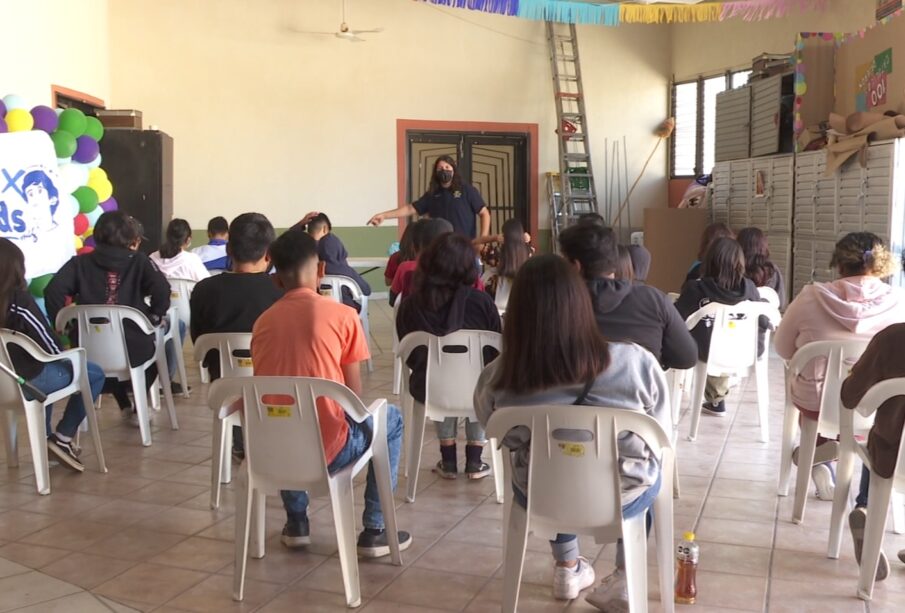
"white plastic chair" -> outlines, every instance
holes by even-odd
[[[510,292],[511,294],[512,281],[499,275],[495,297],[495,304],[501,317],[505,314],[507,308]]]
[[[72,349],[56,354],[48,354],[29,337],[3,328],[0,332],[0,363],[14,370],[13,364],[8,353],[8,345],[17,345],[34,359],[44,364],[60,361],[69,362],[74,375],[71,384],[48,395],[43,402],[26,398],[17,382],[5,374],[0,373],[0,406],[5,414],[0,420],[0,426],[4,431],[7,465],[13,467],[19,466],[17,427],[17,412],[21,409],[25,414],[38,494],[50,494],[49,466],[48,462],[46,422],[46,407],[56,403],[59,411],[63,400],[77,394],[82,396],[97,458],[99,472],[107,472],[87,371],[87,357],[84,349]]]
[[[808,343],[796,351],[786,367],[786,394],[778,496],[788,496],[795,432],[800,420],[801,430],[796,487],[792,516],[792,521],[797,524],[802,523],[809,487],[811,470],[815,453],[818,434],[834,440],[839,434],[840,404],[841,386],[851,367],[866,349],[869,340],[851,340],[819,341]],[[799,411],[792,402],[791,391],[792,382],[816,360],[825,361],[826,370],[821,392],[818,421],[807,419],[799,419]],[[859,433],[866,433],[872,420],[860,419],[856,429]]]
[[[188,385],[186,374],[186,368],[182,349],[185,338],[180,338],[177,342],[176,338],[179,329],[176,325],[177,320],[183,324],[187,334],[190,327],[191,312],[190,307],[190,296],[197,282],[189,279],[168,278],[171,290],[171,310],[175,310],[175,317],[168,314],[171,323],[166,340],[174,339],[177,358],[177,368],[180,378],[180,382],[183,388],[183,398],[189,398]]]
[[[404,376],[403,404],[407,430],[411,431],[406,443],[407,485],[407,502],[415,502],[425,427],[425,418],[440,421],[448,417],[465,418],[476,421],[473,397],[477,381],[484,367],[483,351],[484,347],[501,348],[501,335],[495,332],[466,330],[461,330],[441,337],[418,331],[407,334],[400,342],[398,354],[406,363],[412,351],[419,347],[426,347],[428,354],[425,381],[425,400],[424,404],[414,401],[408,390],[409,376]],[[497,502],[502,504],[504,487],[502,468],[502,456],[495,441],[490,438],[491,458]]]
[[[178,327],[180,319],[178,308],[171,307],[168,311],[166,317],[168,324],[163,333],[163,340],[165,344],[172,342],[175,350],[174,352],[177,363],[176,373],[179,377],[182,388],[182,397],[187,399],[190,398],[187,374],[183,349],[183,343],[184,339],[180,336]]]
[[[894,490],[905,491],[905,431],[903,431],[895,470],[892,478],[883,478],[874,473],[866,444],[854,438],[854,411],[842,410],[840,422],[840,456],[837,466],[837,478],[828,551],[828,557],[838,559],[840,550],[845,510],[851,484],[855,455],[859,456],[864,464],[870,471],[870,480],[866,522],[858,586],[858,597],[864,600],[871,600],[880,552],[882,547],[890,501],[893,500],[895,517],[896,505],[901,512],[902,497],[894,494]],[[855,410],[863,417],[872,416],[883,403],[893,397],[905,395],[905,378],[895,378],[878,383],[869,389]]]
[[[347,387],[329,380],[297,377],[243,377],[216,380],[209,391],[209,405],[216,413],[228,406],[236,407],[236,398],[242,399],[246,459],[240,468],[236,507],[236,554],[234,576],[234,600],[243,601],[247,557],[264,558],[265,499],[267,495],[275,495],[281,490],[305,490],[314,496],[329,494],[336,528],[338,551],[348,607],[358,607],[361,603],[355,529],[355,510],[353,492],[353,478],[373,462],[393,563],[402,566],[402,559],[399,547],[387,441],[387,399],[376,400],[368,407]],[[332,475],[328,472],[315,402],[318,397],[327,397],[340,404],[350,418],[359,423],[370,417],[374,418],[371,446],[354,463]]]
[[[392,327],[393,341],[393,364],[394,368],[393,375],[393,384],[392,393],[398,396],[402,389],[402,381],[405,370],[403,361],[398,354],[399,341],[397,329],[396,325],[399,307],[402,301],[401,297],[397,297],[393,307]]]
[[[622,517],[617,437],[622,431],[638,434],[661,461],[661,487],[653,505],[661,601],[664,611],[673,613],[674,575],[672,478],[674,454],[669,435],[654,418],[641,413],[619,409],[572,405],[554,406],[502,407],[492,414],[487,426],[488,435],[501,440],[514,427],[522,426],[531,429],[530,466],[526,508],[507,502],[504,536],[503,612],[517,612],[520,584],[528,536],[532,534],[549,540],[559,533],[593,536],[599,545],[623,538],[630,610],[635,613],[648,611],[646,513],[627,519]],[[507,454],[506,471],[511,483],[511,454]]]
[[[670,395],[670,402],[672,421],[671,441],[674,448],[677,444],[681,408],[681,403],[683,396],[683,390],[687,380],[687,376],[691,371],[685,370],[670,369],[664,372],[667,380],[667,385]],[[680,479],[678,469],[678,459],[674,458],[674,471],[673,480],[674,496],[677,500],[680,496]]]
[[[200,363],[209,352],[216,350],[219,355],[220,378],[249,377],[253,375],[253,365],[250,353],[252,333],[212,333],[199,336],[194,343],[194,359]],[[220,502],[221,484],[230,484],[232,477],[232,467],[231,454],[234,426],[241,426],[239,413],[226,413],[217,411],[213,413],[212,442],[211,497],[211,509],[219,508]]]
[[[342,303],[342,288],[346,288],[350,290],[353,299],[360,304],[361,308],[359,315],[369,348],[371,344],[370,328],[368,311],[369,297],[365,295],[354,279],[346,276],[338,275],[325,275],[320,281],[320,286],[329,288],[331,297],[338,302]],[[368,371],[373,373],[373,365],[370,357],[367,362]]]
[[[168,410],[172,429],[178,431],[178,423],[172,396],[165,353],[163,328],[153,326],[145,315],[137,309],[120,305],[70,305],[62,309],[57,315],[55,324],[58,330],[64,330],[71,321],[77,321],[79,346],[86,350],[88,359],[101,367],[107,377],[131,381],[141,437],[144,447],[152,444],[149,409],[149,397],[146,391],[145,370],[155,361]],[[155,337],[156,354],[143,364],[133,367],[130,363],[123,326],[127,320],[133,322],[141,332]]]
[[[707,375],[742,377],[747,376],[753,368],[756,377],[760,434],[760,440],[765,443],[768,439],[769,389],[767,376],[769,347],[769,337],[765,336],[765,349],[762,356],[758,357],[759,316],[766,316],[774,328],[779,324],[780,315],[777,309],[764,302],[744,301],[734,305],[710,303],[700,309],[687,318],[686,323],[689,330],[693,329],[707,317],[712,331],[708,362],[699,361],[694,370],[694,383],[691,398],[691,427],[687,440],[694,441],[697,436]]]

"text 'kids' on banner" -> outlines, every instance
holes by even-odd
[[[58,162],[53,144],[47,133],[39,131],[0,133],[0,236],[14,242],[24,252],[27,278],[54,273],[75,253],[73,212],[67,199],[61,199],[59,189]]]

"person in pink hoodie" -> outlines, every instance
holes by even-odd
[[[836,244],[830,265],[837,270],[839,279],[826,283],[815,283],[805,286],[789,306],[774,337],[775,349],[783,359],[789,360],[798,349],[811,342],[825,340],[868,339],[892,324],[905,322],[905,291],[890,286],[885,280],[897,270],[897,264],[881,239],[871,232],[849,233]],[[804,419],[817,420],[825,365],[824,360],[815,360],[790,385],[792,400]],[[838,457],[838,442],[819,437],[812,475],[819,499],[832,500],[834,492],[834,476],[829,464]]]

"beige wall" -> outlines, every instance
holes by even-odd
[[[4,90],[0,96],[12,93],[24,96],[30,105],[51,104],[51,84],[71,88],[108,101],[110,92],[110,76],[108,38],[108,0],[30,0],[26,2],[3,2],[0,20],[0,47],[3,53],[2,86]]]
[[[820,32],[849,32],[873,24],[877,0],[828,0],[829,9],[824,12],[794,12],[785,18],[754,22],[746,22],[738,19],[719,23],[674,25],[672,33],[672,71],[678,80],[738,67],[750,67],[751,59],[761,53],[786,53],[792,51],[796,34],[803,31]]]
[[[176,138],[176,213],[201,228],[213,214],[231,215],[251,209],[267,212],[278,226],[288,225],[310,209],[326,210],[340,226],[362,226],[373,212],[396,205],[396,118],[539,123],[539,172],[556,169],[555,113],[542,23],[437,7],[409,0],[354,3],[353,27],[384,27],[386,31],[361,44],[289,32],[289,28],[332,31],[339,23],[339,0],[300,3],[294,0],[131,0],[110,2],[112,100],[115,107],[142,109],[146,125],[153,123]],[[582,27],[579,34],[587,92],[594,160],[599,174],[603,174],[604,138],[628,136],[631,180],[654,143],[651,132],[666,114],[671,45],[668,27],[630,26],[619,28]],[[665,152],[660,151],[635,195],[633,221],[640,225],[642,207],[666,205]],[[548,225],[543,181],[541,185],[541,226]]]

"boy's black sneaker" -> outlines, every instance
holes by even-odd
[[[83,472],[85,468],[78,458],[78,455],[71,442],[65,442],[58,438],[55,434],[51,434],[47,439],[47,444],[48,452],[52,453],[61,463],[69,468],[78,472]]]
[[[457,478],[457,466],[455,462],[445,462],[441,460],[437,464],[432,470],[442,478],[445,479],[453,480]]]
[[[281,537],[281,541],[284,546],[291,549],[307,546],[311,543],[309,523],[307,519],[301,521],[287,520],[282,531]]]
[[[491,466],[484,462],[477,463],[466,463],[465,474],[469,480],[474,480],[481,479],[487,476],[491,473]]]
[[[171,382],[171,394],[183,394],[183,388],[181,383],[175,382]],[[191,392],[191,387],[186,387],[187,392]]]
[[[386,556],[391,554],[386,530],[379,530],[365,529],[360,534],[358,539],[357,548],[359,556],[366,558],[377,558]],[[408,532],[400,531],[398,533],[400,551],[406,550],[411,544],[413,540],[412,536]]]
[[[702,411],[708,414],[721,417],[725,416],[726,412],[725,401],[720,401],[719,403],[715,404],[708,402],[703,403],[702,407]]]

